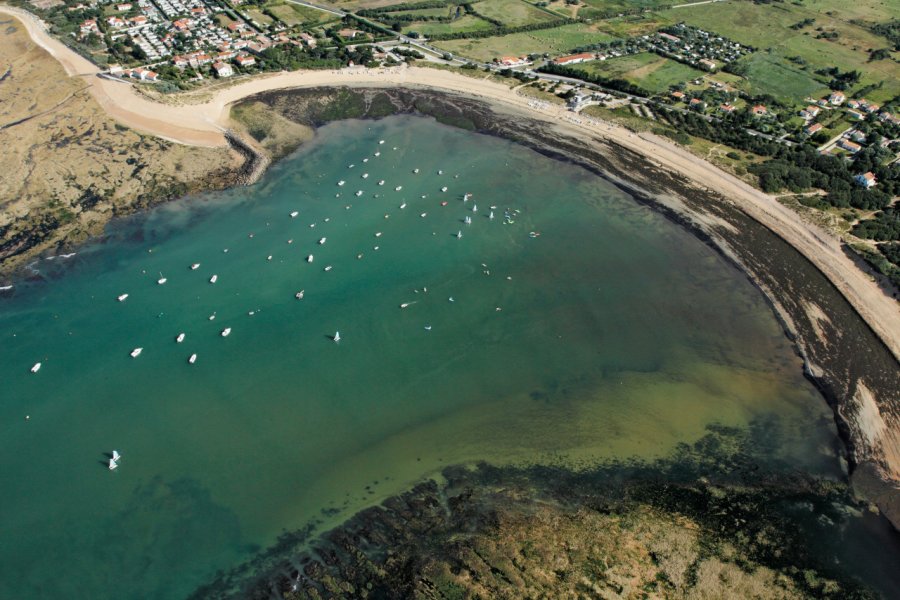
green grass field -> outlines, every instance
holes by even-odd
[[[445,7],[420,9],[414,10],[406,10],[390,12],[383,17],[387,19],[392,16],[398,15],[420,17],[449,17],[451,14],[451,9],[450,5]],[[452,6],[454,13],[457,6]]]
[[[586,24],[574,24],[550,29],[481,39],[440,41],[434,45],[461,56],[481,61],[489,61],[497,57],[510,55],[539,54],[548,53],[556,55],[569,53],[573,48],[590,44],[610,41],[615,38],[596,30],[594,26]]]
[[[406,25],[403,29],[404,34],[415,32],[427,37],[433,35],[450,33],[489,30],[495,27],[492,24],[477,17],[470,15],[466,15],[449,23],[445,23],[430,21],[413,22]]]
[[[818,97],[828,94],[827,85],[811,76],[810,71],[803,71],[797,66],[774,53],[759,52],[741,61],[748,66],[746,78],[746,91],[754,95],[763,94],[770,94],[779,98],[791,99],[798,102],[809,96]]]
[[[288,26],[305,25],[316,25],[330,21],[335,20],[335,16],[326,12],[303,6],[292,4],[269,4],[266,7],[283,22]]]
[[[578,11],[578,16],[584,18],[598,18],[613,13],[622,13],[626,11],[637,9],[645,10],[650,9],[655,9],[661,6],[673,4],[672,0],[584,0]]]
[[[508,26],[518,26],[548,21],[555,19],[553,15],[521,0],[481,0],[472,6],[477,13],[498,21]]]
[[[604,61],[594,61],[577,65],[573,68],[586,73],[600,75],[604,77],[624,79],[649,91],[657,93],[664,92],[672,86],[704,75],[703,72],[686,65],[649,53],[641,53],[635,55],[615,58]]]
[[[659,13],[661,19],[672,22],[683,21],[728,37],[742,43],[763,49],[771,49],[767,58],[750,61],[755,70],[749,75],[754,91],[765,91],[796,102],[802,101],[793,88],[803,93],[813,88],[814,72],[819,69],[836,66],[843,71],[858,70],[864,74],[859,86],[877,82],[885,82],[875,99],[886,99],[900,93],[900,65],[891,60],[868,62],[868,49],[888,47],[888,41],[849,20],[860,16],[871,22],[879,22],[900,14],[900,3],[896,0],[862,0],[852,3],[835,0],[807,0],[800,4],[786,3],[756,4],[749,2],[731,2],[668,10]],[[839,33],[835,40],[816,39],[818,27]],[[805,71],[789,63],[786,58],[800,56],[808,64]],[[795,31],[791,26],[808,18],[816,19],[814,24]],[[784,81],[785,76],[799,78],[798,82]],[[769,67],[773,70],[767,75],[764,67]]]
[[[265,14],[261,10],[254,8],[250,8],[242,11],[242,12],[246,13],[251,19],[260,25],[264,27],[270,25],[274,22],[272,18]]]

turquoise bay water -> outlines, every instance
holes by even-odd
[[[778,455],[811,472],[836,476],[835,433],[828,407],[801,375],[801,366],[762,298],[740,273],[695,238],[595,176],[504,141],[455,130],[421,118],[332,123],[255,187],[180,201],[113,226],[107,240],[87,247],[74,257],[35,264],[49,280],[21,284],[0,303],[0,371],[4,392],[0,410],[0,598],[179,598],[274,540],[280,532],[319,518],[325,527],[455,462],[483,459],[499,463],[553,461],[579,466],[609,457],[663,457],[679,443],[697,440],[711,422],[742,427],[762,418],[777,423]],[[118,471],[108,471],[103,454],[115,449],[125,456]]]

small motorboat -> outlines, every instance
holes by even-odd
[[[221,331],[221,335],[222,337],[226,337],[230,334],[232,330],[230,327],[227,327]]]
[[[167,282],[167,278],[165,277],[160,273],[160,277],[158,280],[158,285],[162,285],[166,283]]]
[[[396,188],[395,186],[395,191],[400,191],[402,190],[402,186],[397,186]]]
[[[197,358],[197,354],[196,353],[192,353],[188,360],[189,364],[193,364],[195,363]]]
[[[130,355],[133,359],[134,358],[138,357],[142,352],[143,348],[142,347],[138,347],[131,351]]]
[[[331,271],[333,267],[331,265],[327,265],[329,266],[324,267],[323,271],[327,272]]]
[[[384,180],[380,180],[378,183],[379,186],[383,186],[385,183],[385,181]]]
[[[271,261],[273,257],[272,255],[268,255],[267,257],[267,261]]]
[[[295,298],[299,300],[303,299],[304,297],[304,290],[300,290],[295,294]]]
[[[379,152],[375,152],[374,155],[376,157],[378,157],[382,154]]]
[[[176,336],[176,341],[177,343],[181,343],[184,341],[185,337],[185,333],[179,333],[177,337]]]
[[[413,171],[414,174],[418,174],[419,173],[419,169],[417,168],[416,167]]]
[[[488,218],[491,220],[495,219],[494,218],[494,214],[492,210],[489,214]]]
[[[216,313],[214,313],[209,316],[208,320],[211,321],[215,320],[216,316]]]
[[[472,212],[475,213],[476,213],[478,209],[477,208],[477,204],[473,204]]]
[[[447,192],[448,190],[449,189],[445,186],[441,188],[441,192]]]
[[[218,276],[215,274],[210,278],[209,282],[213,284],[215,284]]]
[[[385,142],[385,140],[381,139],[383,140],[379,140],[378,144],[381,145],[383,145]]]
[[[420,217],[425,218],[427,216],[427,212],[424,212],[420,214]]]
[[[345,181],[344,180],[340,180],[337,184],[339,186],[343,186],[345,185]]]
[[[296,218],[299,214],[299,212],[297,211],[293,211],[290,213],[290,217],[292,218]]]
[[[362,196],[363,192],[362,190],[358,190],[355,195],[358,197]]]
[[[42,365],[42,363],[38,362],[31,367],[30,372],[33,373],[37,373],[40,369]]]
[[[319,245],[323,245],[326,243],[327,239],[326,237],[323,237],[319,239],[318,243]]]
[[[195,270],[199,268],[200,267],[200,263],[193,263],[190,267],[191,270]]]
[[[375,237],[380,237],[382,236],[382,232],[376,232],[375,235]]]
[[[406,203],[402,203],[399,207],[401,209],[405,209],[407,205]]]
[[[363,179],[367,179],[369,176],[369,174],[367,173],[363,173],[362,176]]]
[[[123,302],[128,298],[129,294],[125,293],[118,296],[117,299],[119,302]]]
[[[311,253],[307,258],[306,260],[308,263],[312,263],[314,261],[314,257]]]
[[[442,206],[447,206],[448,204],[448,202],[447,201],[443,201],[439,204]]]

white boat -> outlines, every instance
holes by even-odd
[[[396,188],[395,186],[395,191],[400,191],[402,190],[402,186],[397,186]]]
[[[38,362],[33,365],[31,369],[31,373],[37,373],[40,369],[42,365],[42,363]]]
[[[308,226],[311,228],[315,228],[316,224],[314,223],[312,223]]]
[[[385,183],[385,181],[384,180],[380,180],[378,183],[379,186],[383,186]]]
[[[299,214],[299,212],[297,211],[293,211],[290,213],[290,217],[293,218],[297,217]]]
[[[364,173],[363,175],[362,173],[362,178],[365,179],[366,179],[370,176],[369,175],[368,173]]]
[[[385,143],[385,139],[384,141],[383,139],[378,141],[379,145],[383,145]]]
[[[307,258],[306,260],[308,263],[312,263],[314,259],[314,257],[311,253]]]
[[[402,203],[399,208],[402,209],[406,209],[404,208],[408,205],[406,203]]]
[[[376,232],[375,235],[375,237],[380,237],[382,236],[382,232]]]
[[[143,349],[144,348],[138,347],[133,350],[130,354],[131,357],[134,358],[138,357],[141,353]]]
[[[117,462],[122,458],[120,454],[115,450],[113,450],[111,454],[111,458],[112,460]]]
[[[467,215],[464,220],[465,224],[470,225],[472,221],[471,222],[471,217],[470,217]]]
[[[415,303],[416,302],[408,302],[406,303],[402,303],[400,306],[401,309],[404,309]]]
[[[492,210],[489,215],[489,219],[493,220],[494,218],[494,214]]]
[[[441,192],[447,192],[448,190],[449,189],[445,186],[441,188]]]
[[[318,244],[321,245],[325,244],[327,239],[326,237],[323,237],[319,239]]]
[[[466,202],[471,198],[472,194],[467,192],[467,193],[464,194],[463,201]]]
[[[330,265],[329,265],[324,268],[325,273],[326,272],[331,271],[333,267]]]
[[[216,315],[214,312],[213,314],[209,316],[208,320],[211,321],[215,320],[216,316]]]
[[[218,276],[215,274],[210,278],[209,282],[213,284],[216,283],[217,279]]]
[[[183,342],[185,338],[185,333],[179,333],[177,337],[176,338],[176,342],[179,343]]]
[[[424,326],[425,331],[426,330],[429,331],[433,328],[432,327],[431,325],[428,325]]]
[[[118,301],[121,302],[125,301],[128,298],[129,294],[125,293],[120,295],[117,298]]]
[[[114,459],[110,459],[108,465],[108,469],[112,471],[118,468],[118,464],[117,463]]]
[[[200,267],[200,263],[193,263],[190,267],[191,270],[195,270],[199,268]]]
[[[272,255],[268,255],[267,257],[267,261],[271,261],[273,257]]]
[[[473,204],[472,212],[475,213],[476,213],[478,209],[477,208],[477,204]]]
[[[419,173],[419,169],[417,168],[416,167],[413,171],[414,174],[418,174]]]
[[[348,164],[348,169],[351,169],[355,167],[355,164],[350,164],[349,166]]]
[[[380,156],[382,154],[379,152],[375,152],[374,155],[376,157]]]
[[[227,327],[221,331],[221,336],[223,337],[227,337],[231,332],[232,331],[230,327]]]
[[[158,279],[158,285],[162,285],[166,283],[167,282],[167,278],[165,278],[160,272],[160,279]]]
[[[336,331],[335,335],[333,337],[333,341],[338,342],[341,340],[339,331]]]
[[[340,180],[337,184],[338,186],[342,186],[345,185],[345,181],[344,180]]]
[[[195,363],[197,358],[197,354],[195,353],[194,353],[189,357],[188,361],[190,364],[194,364]]]
[[[369,158],[364,158],[362,162],[365,163],[367,163],[369,160]]]
[[[304,298],[304,290],[301,290],[295,294],[295,298],[299,300]]]
[[[421,217],[423,218],[427,216],[427,212],[424,212],[420,214],[420,218]]]
[[[443,171],[442,170],[438,170],[437,174],[439,175],[443,175]]]
[[[363,192],[362,190],[358,190],[355,195],[358,197],[362,196]]]
[[[460,232],[459,230],[456,236],[458,240],[459,239],[463,236],[462,235],[461,230]]]

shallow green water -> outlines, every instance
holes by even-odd
[[[330,508],[327,525],[453,462],[484,459],[495,462],[552,461],[582,466],[603,458],[665,456],[680,442],[697,440],[710,422],[741,426],[763,417],[776,424],[772,453],[816,474],[837,475],[834,427],[827,406],[801,375],[801,366],[761,296],[738,271],[696,239],[603,181],[578,168],[545,158],[509,143],[406,117],[332,124],[253,188],[185,200],[115,226],[105,242],[33,267],[53,280],[21,284],[0,305],[0,370],[5,398],[0,405],[0,598],[179,598],[274,540],[280,531],[298,527]],[[117,472],[107,470],[104,454],[116,448],[124,457]]]

